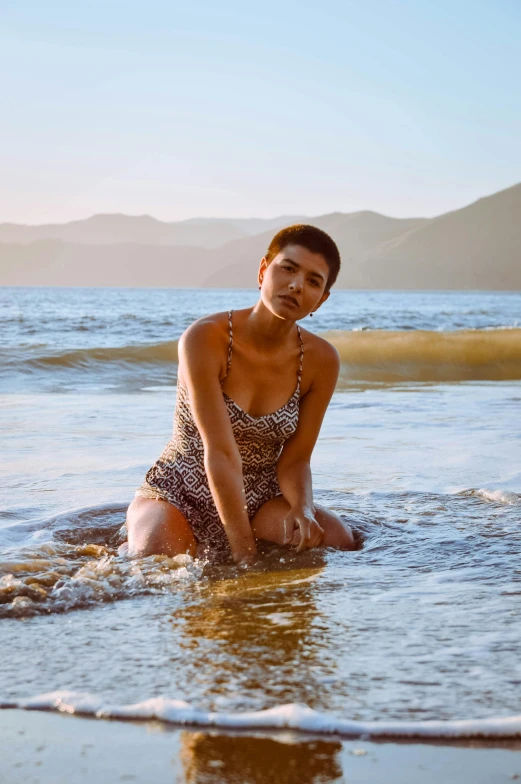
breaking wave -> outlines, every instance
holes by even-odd
[[[0,701],[0,708],[17,708],[27,710],[56,711],[105,719],[142,720],[157,720],[176,725],[187,725],[228,729],[252,729],[259,730],[290,729],[307,733],[342,736],[348,738],[390,738],[449,739],[478,738],[509,739],[521,737],[521,715],[486,719],[412,721],[353,721],[316,711],[304,705],[287,704],[264,710],[247,712],[208,712],[194,707],[185,701],[162,697],[155,697],[133,704],[111,704],[92,694],[67,691],[56,691],[13,702]]]
[[[151,364],[178,362],[177,349],[178,341],[174,340],[156,344],[136,345],[130,345],[119,347],[99,347],[69,350],[64,352],[46,353],[39,354],[25,360],[25,364],[34,368],[53,367],[76,368],[87,367],[97,363]]]
[[[82,509],[74,509],[51,517],[25,522],[19,522],[0,528],[0,617],[22,618],[51,613],[61,613],[146,594],[167,592],[184,583],[199,579],[205,563],[182,554],[172,558],[165,556],[153,556],[131,560],[118,555],[118,546],[127,535],[122,528],[125,518],[126,505],[101,505]]]
[[[521,504],[521,495],[511,491],[499,489],[495,490],[489,490],[482,488],[473,492],[478,497],[486,501],[490,501],[499,504],[512,506]]]
[[[420,330],[403,332],[387,331],[365,331],[359,332],[331,331],[322,335],[337,347],[342,363],[342,376],[356,380],[394,382],[403,380],[420,381],[501,380],[521,379],[521,329],[495,329],[491,330],[465,330],[450,332],[437,332]]]
[[[371,330],[363,331],[335,330],[320,333],[338,349],[341,359],[341,384],[351,381],[395,382],[406,381],[512,380],[521,378],[521,329],[513,328],[490,329],[441,332],[420,330],[404,331]],[[77,349],[60,352],[50,352],[43,347],[30,357],[25,352],[23,357],[7,357],[8,364],[28,372],[60,367],[82,369],[111,364],[120,367],[142,365],[170,365],[178,361],[178,340],[173,340],[155,344]]]

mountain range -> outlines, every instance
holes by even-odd
[[[461,208],[433,218],[391,218],[375,212],[334,213],[313,217],[297,215],[265,219],[218,219],[198,218],[177,222],[162,222],[150,216],[100,215],[69,223],[31,226],[8,223],[0,224],[0,285],[171,287],[255,287],[258,264],[275,232],[284,226],[299,222],[311,223],[328,232],[338,244],[343,265],[336,285],[342,288],[387,289],[521,289],[521,183]]]

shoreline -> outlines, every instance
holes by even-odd
[[[164,697],[157,697],[130,704],[119,704],[106,701],[94,694],[63,690],[59,690],[16,701],[0,701],[0,709],[16,709],[66,715],[99,720],[120,720],[140,723],[148,721],[158,722],[175,729],[209,732],[272,733],[293,732],[306,737],[313,736],[343,740],[367,739],[373,742],[431,742],[463,745],[469,741],[475,748],[481,743],[488,747],[506,743],[521,749],[521,715],[470,719],[418,720],[414,721],[394,720],[363,721],[344,719],[327,712],[315,710],[303,704],[287,703],[266,709],[239,712],[209,711],[194,707],[186,701]]]
[[[173,726],[157,721],[105,720],[33,710],[5,709],[0,712],[0,777],[9,783],[36,782],[43,784],[85,784],[97,778],[105,784],[125,781],[165,783],[178,782],[233,782],[267,784],[274,781],[308,783],[327,781],[399,784],[416,784],[419,780],[436,784],[441,775],[445,784],[487,784],[521,779],[521,741],[441,741],[379,741],[320,736],[287,730],[264,732],[247,730],[228,732],[223,730]]]

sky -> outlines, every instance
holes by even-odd
[[[314,215],[370,209],[397,217],[438,215],[521,181],[521,2],[517,0],[314,0],[267,0],[252,4],[239,0],[178,0],[59,2],[52,0],[0,0],[0,88],[3,101],[0,128],[0,222],[35,223],[64,222],[100,213],[149,214],[166,221],[199,217],[271,217],[281,215]]]

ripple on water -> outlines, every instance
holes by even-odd
[[[521,667],[518,660],[521,533],[521,505],[486,499],[475,490],[452,495],[402,492],[357,495],[338,491],[323,494],[320,499],[354,522],[364,540],[364,549],[351,553],[316,551],[301,555],[269,547],[256,569],[241,570],[231,565],[217,566],[189,559],[150,558],[130,560],[117,556],[123,507],[83,510],[27,525],[15,538],[12,529],[1,559],[2,615],[15,618],[2,629],[11,655],[4,666],[0,694],[18,697],[63,688],[83,688],[122,703],[160,694],[182,698],[206,710],[259,710],[294,701],[356,720],[483,717],[516,713]],[[19,618],[37,615],[26,624],[22,636],[16,630]],[[34,645],[33,661],[22,652]]]

